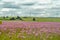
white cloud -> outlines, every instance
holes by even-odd
[[[0,10],[1,11],[9,11],[11,9],[5,8],[4,8]]]
[[[49,17],[51,15],[48,13],[44,13],[46,14],[42,14],[39,16],[44,17]]]
[[[51,3],[51,0],[37,0],[38,3],[43,3],[43,4],[47,3]]]
[[[0,2],[0,5],[3,5],[4,3],[5,2]]]
[[[11,2],[15,0],[13,0],[1,0],[5,2]]]
[[[6,11],[15,10],[17,9],[6,8],[2,8],[1,10],[0,8],[0,11],[3,11],[1,12]]]

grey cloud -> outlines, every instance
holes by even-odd
[[[50,17],[55,17],[53,16],[57,17],[59,14],[60,16],[60,8],[50,8],[45,11],[50,14]]]
[[[20,7],[19,6],[14,4],[14,3],[9,2],[5,2],[3,5],[3,8],[12,8],[19,9]]]
[[[35,3],[22,3],[21,5],[27,6],[31,6],[37,4]]]
[[[3,0],[0,0],[1,1]]]

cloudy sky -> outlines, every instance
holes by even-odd
[[[37,17],[60,17],[60,0],[0,0],[0,16],[24,16]]]

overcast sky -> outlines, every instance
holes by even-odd
[[[0,0],[0,16],[28,16],[41,17],[60,17],[60,0]]]

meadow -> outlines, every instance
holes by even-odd
[[[35,22],[22,21],[0,21],[0,40],[60,40],[60,22],[37,22],[33,21]]]
[[[14,17],[10,17],[6,16],[8,17],[0,17],[0,20],[7,21],[11,21],[9,20],[13,21],[11,20],[16,21],[29,21],[33,22],[34,21],[33,18],[35,18],[35,22],[60,22],[60,17],[18,17],[20,16]]]

